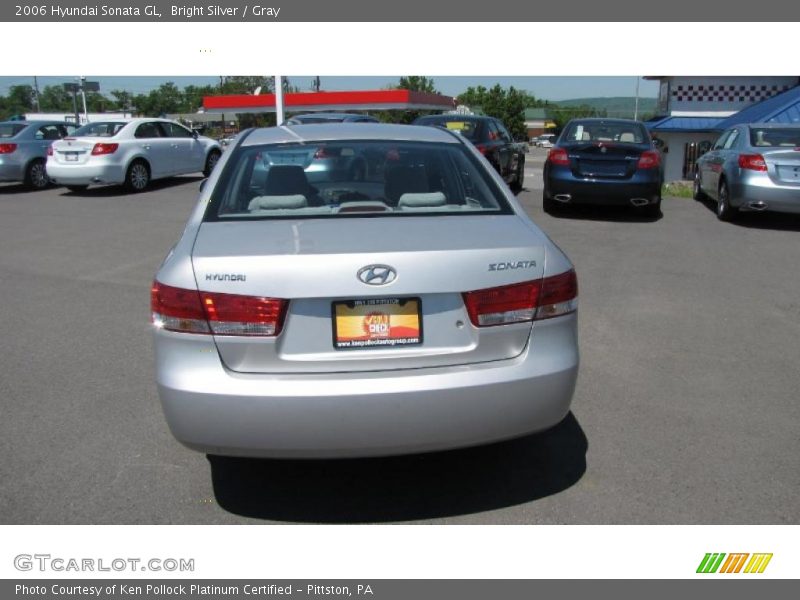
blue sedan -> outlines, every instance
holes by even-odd
[[[663,174],[661,156],[655,148],[647,130],[640,122],[622,119],[585,118],[573,120],[568,123],[548,155],[544,167],[543,209],[551,214],[560,206],[571,204],[612,205],[625,205],[637,207],[650,217],[657,217],[660,213]]]

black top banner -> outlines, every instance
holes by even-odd
[[[694,0],[673,0],[657,3],[638,0],[576,0],[558,3],[541,0],[448,0],[405,0],[398,2],[367,0],[265,0],[261,2],[249,0],[186,1],[178,2],[167,0],[116,0],[101,2],[81,0],[18,1],[0,4],[0,20],[24,22],[69,22],[82,21],[151,22],[155,21],[258,22],[284,21],[291,22],[617,22],[783,22],[800,20],[800,3],[791,3],[784,0],[759,0],[756,11],[751,1],[738,0],[698,2]],[[708,40],[719,39],[722,33],[710,28]],[[647,33],[627,32],[635,38]]]

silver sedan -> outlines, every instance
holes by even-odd
[[[61,121],[9,121],[0,123],[0,182],[23,182],[26,186],[36,189],[42,189],[48,186],[50,182],[45,170],[47,152],[52,143],[65,137],[75,130],[77,126]]]
[[[223,157],[201,193],[185,230],[157,273],[150,292],[156,355],[156,382],[166,418],[175,438],[190,448],[212,454],[269,457],[352,457],[414,453],[482,444],[543,430],[560,423],[569,410],[578,371],[577,316],[577,280],[571,262],[528,217],[496,171],[467,140],[439,128],[374,124],[290,126],[244,131]],[[376,156],[375,170],[350,181],[340,176],[309,182],[302,164],[295,163],[295,150],[311,147],[322,153]]]
[[[695,175],[693,195],[698,201],[708,197],[716,201],[718,218],[722,220],[732,220],[742,211],[773,211],[791,213],[800,213],[800,124],[746,124],[734,127],[724,132],[709,151],[698,159]]]

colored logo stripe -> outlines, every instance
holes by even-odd
[[[761,553],[759,554],[753,554],[751,559],[745,568],[745,573],[763,573],[771,559],[773,555],[772,553]]]
[[[716,573],[726,553],[706,553],[703,559],[697,569],[696,573]]]
[[[744,573],[763,573],[771,559],[773,555],[772,553],[756,553],[751,555],[748,553],[732,553],[727,555],[727,560],[725,553],[706,553],[696,571],[698,573],[718,573],[724,574],[741,573],[744,566]],[[746,560],[750,557],[749,561]]]

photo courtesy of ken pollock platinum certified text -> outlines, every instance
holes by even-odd
[[[290,584],[284,585],[271,584],[257,585],[252,584],[236,585],[168,584],[147,584],[143,585],[125,584],[93,585],[77,585],[61,584],[35,585],[15,584],[15,596],[81,596],[100,597],[104,595],[137,596],[251,596],[289,596],[296,592],[308,596],[325,596],[329,595],[342,596],[371,596],[375,593],[371,585],[362,583],[354,586],[346,585],[327,585],[311,584],[294,588]]]

